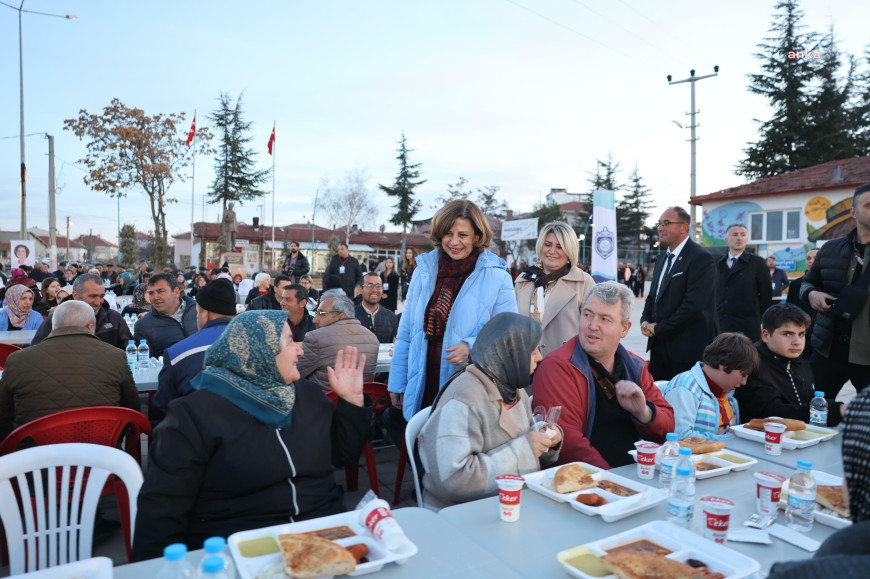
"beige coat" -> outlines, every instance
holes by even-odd
[[[579,333],[580,312],[585,295],[595,284],[593,277],[574,266],[569,273],[558,280],[554,285],[547,300],[542,323],[543,335],[540,349],[543,357],[561,346]],[[537,302],[537,293],[532,280],[526,280],[521,276],[516,279],[515,288],[519,314],[530,316],[531,306]]]
[[[366,382],[374,380],[379,350],[378,338],[370,331],[361,325],[356,318],[338,320],[330,325],[306,332],[302,345],[303,355],[296,364],[302,378],[306,378],[318,384],[325,391],[330,390],[327,367],[334,367],[337,352],[348,346],[356,347],[359,355],[366,354],[363,378]]]

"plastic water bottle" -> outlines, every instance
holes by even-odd
[[[816,391],[815,395],[810,404],[810,425],[817,426],[826,427],[828,411],[827,403],[824,397],[824,392]]]
[[[138,347],[138,368],[141,370],[146,370],[149,366],[150,357],[149,353],[150,353],[148,345],[146,340],[141,340]]]
[[[125,350],[126,351],[127,363],[130,368],[131,372],[135,373],[137,364],[137,350],[134,340],[128,340],[128,344]]]
[[[696,469],[695,464],[692,458],[692,454],[691,449],[684,447],[680,447],[678,453],[678,459],[675,465],[675,467],[685,466],[690,472],[690,477],[693,484],[696,482]]]
[[[797,471],[789,478],[787,507],[786,511],[786,522],[789,527],[799,531],[806,532],[812,529],[814,517],[814,509],[817,485],[811,473],[812,462],[800,459],[797,464]]]
[[[224,566],[224,558],[219,556],[205,556],[201,565],[201,572],[200,577],[204,579],[233,579],[235,575],[229,575]]]
[[[673,476],[674,467],[679,457],[679,451],[680,447],[677,441],[678,438],[676,433],[668,433],[666,443],[662,446],[661,455],[661,467],[659,480],[660,488],[669,489]]]
[[[668,499],[667,516],[669,521],[684,527],[689,528],[691,523],[693,511],[695,494],[695,486],[694,479],[690,471],[686,466],[678,464],[675,471],[668,494]]]
[[[185,559],[187,552],[187,548],[184,544],[178,543],[167,546],[164,550],[164,564],[156,578],[163,579],[192,578],[196,576],[196,572],[192,565]]]
[[[226,540],[222,537],[211,537],[205,541],[203,546],[205,553],[203,556],[200,566],[202,568],[208,558],[219,558],[221,561],[221,569],[225,572],[227,577],[232,579],[236,576],[235,567],[231,556],[228,551]]]

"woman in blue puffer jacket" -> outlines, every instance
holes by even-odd
[[[511,278],[502,259],[485,249],[492,239],[492,230],[480,209],[472,201],[458,200],[448,203],[434,215],[430,237],[437,249],[419,256],[401,318],[390,371],[389,386],[393,407],[384,420],[394,440],[401,434],[405,422],[421,409],[430,406],[438,392],[457,366],[467,363],[477,334],[492,317],[501,312],[518,312]]]

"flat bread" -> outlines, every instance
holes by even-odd
[[[620,579],[701,579],[707,575],[706,570],[698,569],[660,555],[645,552],[633,551],[615,551],[600,558],[603,565]]]
[[[718,441],[708,440],[696,437],[687,437],[682,440],[678,441],[680,446],[690,448],[693,454],[703,454],[717,451],[722,449],[726,446],[724,442]]]
[[[844,494],[844,489],[842,485],[819,485],[817,489],[815,502],[819,503],[822,506],[833,511],[840,517],[846,519],[850,519],[849,507]]]
[[[291,577],[304,579],[346,574],[356,570],[356,561],[353,555],[346,549],[330,540],[315,536],[300,534],[285,534],[278,537],[286,573]]]
[[[585,489],[596,487],[596,482],[586,471],[581,465],[575,463],[563,466],[557,470],[554,476],[554,487],[557,493],[563,494]]]
[[[806,429],[806,423],[800,420],[794,419],[772,418],[767,418],[761,419],[758,418],[750,420],[748,427],[755,430],[764,431],[764,422],[772,422],[786,425],[786,431],[797,431]]]

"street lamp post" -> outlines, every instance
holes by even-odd
[[[121,229],[120,218],[121,178],[119,173],[116,178],[115,184],[117,193],[117,232],[118,250],[118,254],[117,259],[119,267],[120,266],[122,254],[121,251]]]
[[[21,0],[21,4],[17,7],[0,1],[0,3],[18,12],[19,34],[19,61],[20,83],[20,190],[21,215],[20,234],[22,239],[26,239],[26,179],[24,113],[23,57],[22,13],[27,13],[76,20],[76,15],[65,15],[55,14],[26,10],[22,9],[25,0]]]
[[[585,257],[586,259],[586,245],[585,241],[587,232],[589,227],[592,222],[594,214],[591,214],[588,219],[585,227],[584,228],[584,233],[580,237],[581,240],[583,240],[582,251],[582,256],[581,260],[584,265],[586,264]]]

